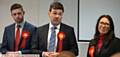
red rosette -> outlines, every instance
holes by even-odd
[[[63,40],[65,37],[65,33],[63,32],[59,32],[58,34],[58,38],[61,40]]]
[[[59,47],[58,52],[61,52],[62,50],[62,46],[63,40],[65,37],[65,33],[63,32],[59,32],[58,35],[59,43]]]
[[[95,57],[94,56],[95,47],[93,46],[91,46],[89,50],[89,54],[91,57]]]
[[[23,31],[22,34],[23,39],[24,38],[28,38],[30,36],[30,32],[28,31]]]
[[[26,47],[26,42],[30,35],[30,32],[28,31],[23,31],[22,34],[22,39],[23,37],[21,47],[24,48]]]

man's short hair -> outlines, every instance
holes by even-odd
[[[49,11],[51,11],[53,9],[61,9],[64,13],[64,8],[62,4],[59,2],[53,2],[50,6]]]
[[[21,4],[16,3],[12,5],[10,9],[11,12],[12,10],[21,8],[22,12],[23,10],[23,8]]]

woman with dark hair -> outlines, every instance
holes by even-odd
[[[115,36],[114,30],[114,26],[112,18],[110,15],[104,15],[100,16],[97,22],[96,27],[95,36],[94,34],[94,39],[91,40],[90,44],[89,44],[87,57],[109,57],[114,54],[118,52],[120,52],[120,46],[119,42],[120,44],[120,39]]]

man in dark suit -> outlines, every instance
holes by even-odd
[[[41,56],[50,57],[55,56],[59,54],[59,52],[64,51],[68,51],[73,52],[77,57],[78,53],[78,46],[77,44],[75,35],[73,27],[67,25],[62,23],[61,20],[64,12],[64,8],[62,4],[59,2],[53,2],[50,6],[48,14],[50,18],[50,23],[42,26],[37,29],[36,36],[32,41],[32,48],[34,53],[36,53],[36,52],[41,54]],[[52,40],[52,37],[51,37],[53,33],[52,28],[54,31],[55,32],[56,32],[54,36],[55,36],[54,39],[56,40]],[[53,43],[50,42],[54,41],[54,45],[51,49],[50,47],[51,47]],[[61,34],[63,36],[60,36],[60,32]],[[62,38],[62,40],[59,39]],[[49,50],[52,49],[54,50]]]
[[[16,52],[17,53],[22,53],[20,52],[25,53],[26,53],[28,49],[29,51],[31,46],[30,43],[31,43],[31,39],[33,36],[35,32],[36,28],[36,27],[29,23],[24,20],[24,15],[25,13],[23,9],[22,5],[16,3],[12,5],[10,9],[11,11],[11,15],[13,18],[15,22],[15,23],[12,24],[6,27],[5,28],[3,38],[1,49],[0,51],[3,53],[12,53]]]

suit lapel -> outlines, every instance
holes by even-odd
[[[64,33],[64,28],[62,23],[61,23],[59,32],[63,31]],[[59,39],[57,43],[57,47],[56,51],[58,52],[58,51],[59,47],[58,49],[59,45]]]
[[[44,41],[45,43],[45,49],[46,47],[47,48],[48,42],[48,34],[49,28],[49,24],[47,24],[43,33],[44,36],[42,37],[45,39],[42,39],[46,41]],[[47,49],[46,49],[46,50],[47,50]]]
[[[9,43],[11,47],[12,50],[15,50],[15,24],[13,24],[10,29],[10,35],[9,36],[11,37],[8,39],[12,41]]]
[[[25,23],[22,30],[21,35],[19,46],[19,50],[21,47],[22,42],[23,38],[22,35],[23,31],[27,30],[27,22],[25,22]]]

